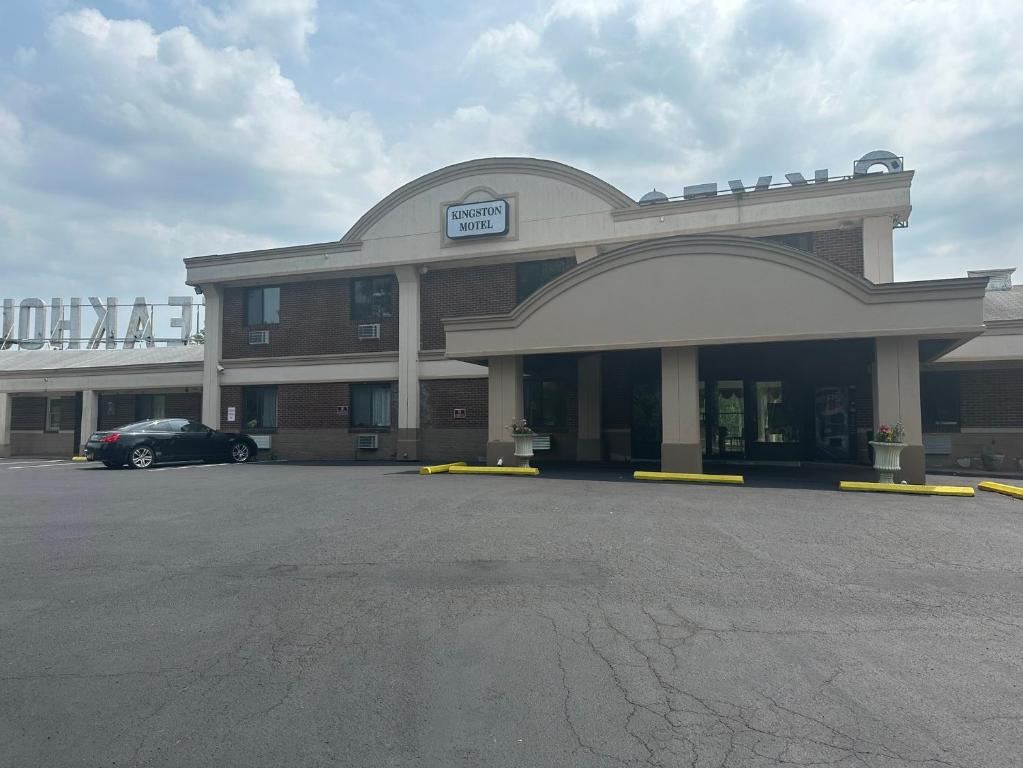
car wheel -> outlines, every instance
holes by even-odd
[[[136,469],[146,469],[152,466],[155,459],[155,455],[152,448],[146,445],[141,445],[132,449],[130,455],[130,466]]]
[[[231,444],[230,456],[232,463],[244,463],[250,460],[252,455],[249,445],[243,441],[238,441]]]
[[[103,461],[104,466],[109,469],[118,469],[121,465],[114,462],[108,461]]]

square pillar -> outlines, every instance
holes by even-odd
[[[202,385],[202,421],[205,425],[214,429],[220,429],[220,367],[221,363],[223,319],[222,290],[216,285],[204,285],[202,288],[205,301],[204,326],[204,359]]]
[[[907,446],[901,453],[900,462],[902,470],[895,478],[898,483],[904,480],[909,483],[920,484],[925,483],[925,456],[922,441],[922,423],[920,397],[920,374],[918,340],[912,337],[883,337],[875,339],[875,358],[873,387],[874,397],[874,431],[882,424],[902,423],[904,429]]]
[[[505,466],[516,466],[517,460],[514,456],[514,443],[511,433],[506,427],[523,416],[523,369],[521,356],[491,357],[488,362],[488,428],[487,461],[488,465],[496,465],[499,459],[503,459]]]
[[[80,445],[75,447],[79,455],[84,455],[85,445],[93,433],[98,430],[99,394],[96,390],[82,390],[82,401],[80,439]]]
[[[578,358],[578,385],[577,389],[578,417],[577,461],[599,461],[603,458],[601,437],[602,383],[602,358],[600,354],[591,354]]]
[[[702,473],[702,451],[700,437],[698,363],[698,347],[662,348],[662,363],[661,367],[662,385],[661,391],[662,433],[661,471]]]
[[[0,392],[0,457],[5,458],[11,456],[11,423],[13,402],[13,398],[10,393]]]
[[[878,216],[867,217],[863,218],[862,242],[864,265],[864,278],[876,284],[890,283],[894,281],[893,230],[893,218],[891,214]]]
[[[418,459],[420,394],[418,371],[418,359],[420,343],[420,291],[418,270],[414,267],[406,266],[395,269],[399,291],[399,356],[397,458],[401,460],[414,460]]]

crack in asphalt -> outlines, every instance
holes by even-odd
[[[968,766],[937,744],[923,750],[902,744],[894,733],[883,741],[863,737],[826,717],[823,705],[842,707],[854,716],[865,717],[842,700],[840,677],[851,673],[839,663],[816,685],[816,694],[823,701],[816,711],[804,711],[785,702],[779,692],[750,688],[737,692],[737,701],[703,695],[686,656],[699,636],[708,636],[723,644],[736,634],[793,634],[705,626],[669,605],[654,606],[638,603],[635,607],[645,620],[630,623],[617,620],[607,606],[597,599],[593,606],[556,606],[556,610],[537,611],[551,627],[562,691],[562,716],[578,751],[625,766],[663,766],[686,765],[692,768],[722,768],[759,763],[798,766],[942,766],[946,768],[964,768]],[[622,748],[610,753],[581,732],[583,694],[573,690],[573,676],[585,681],[584,664],[595,661],[606,669],[606,679],[625,714],[604,730],[619,728],[640,754],[630,754]],[[566,654],[566,648],[584,656]]]

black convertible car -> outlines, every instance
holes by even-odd
[[[256,456],[257,450],[255,442],[248,435],[223,433],[194,421],[173,418],[142,421],[111,430],[93,433],[86,444],[86,458],[90,461],[100,461],[111,469],[126,464],[131,468],[145,469],[159,462],[197,461],[229,461],[237,463],[247,462]]]

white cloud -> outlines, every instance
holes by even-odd
[[[905,154],[916,175],[911,228],[896,233],[897,275],[904,279],[961,274],[967,269],[1020,261],[1023,243],[1018,214],[1019,137],[1023,131],[1023,15],[1010,3],[978,3],[969,16],[941,4],[889,4],[880,18],[877,4],[668,0],[564,1],[531,12],[502,14],[503,23],[455,9],[459,33],[427,45],[413,11],[373,15],[374,25],[387,21],[387,40],[364,41],[363,51],[388,50],[390,56],[333,58],[316,41],[345,31],[352,18],[322,10],[324,33],[315,36],[318,9],[312,0],[213,0],[187,6],[191,28],[109,18],[95,9],[57,15],[31,61],[0,75],[0,258],[8,284],[116,284],[125,295],[153,292],[145,283],[178,284],[183,256],[336,238],[380,197],[416,175],[472,157],[516,154],[548,157],[581,166],[637,197],[654,186],[678,194],[684,184],[825,168],[842,174],[863,151],[885,148]],[[313,67],[301,68],[298,81],[282,73],[281,60],[306,55],[324,67],[326,89],[308,88]],[[309,97],[315,91],[356,106],[344,110]]]
[[[316,16],[317,0],[235,0],[218,13],[207,6],[199,5],[195,10],[200,27],[204,32],[217,34],[235,45],[261,47],[276,53],[282,53],[305,58],[307,51],[307,41],[317,30]]]

